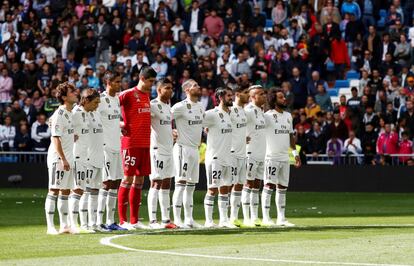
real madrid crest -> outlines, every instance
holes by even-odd
[[[219,116],[222,120],[224,116],[222,113],[219,113]]]
[[[258,117],[258,111],[256,109],[254,110],[256,118]]]
[[[187,104],[186,107],[187,105],[187,109],[191,110],[191,104]]]
[[[273,116],[275,120],[275,122],[279,122],[277,120],[277,114],[273,114]]]
[[[159,110],[162,110],[162,108],[161,104],[159,104],[157,105]]]
[[[137,100],[137,102],[140,102],[139,96],[137,92],[134,92],[134,96]]]
[[[85,122],[85,113],[83,111],[82,114],[83,122]]]

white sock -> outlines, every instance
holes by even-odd
[[[93,226],[97,225],[97,214],[98,196],[98,191],[94,190],[90,192],[88,203],[88,224],[89,226]]]
[[[108,194],[106,202],[106,221],[107,225],[111,225],[111,224],[115,223],[115,217],[116,206],[118,194],[117,195],[118,190],[116,189],[109,189],[108,192]]]
[[[205,213],[206,223],[213,223],[213,213],[215,196],[209,195],[208,192],[205,196],[204,201],[204,205]]]
[[[148,193],[147,202],[148,208],[149,220],[150,222],[157,221],[157,207],[159,190],[154,188],[150,188]]]
[[[218,199],[218,206],[220,219],[220,223],[229,221],[228,220],[228,195],[226,194],[219,194]]]
[[[277,220],[279,221],[283,221],[286,219],[285,216],[286,196],[287,189],[281,189],[277,188],[276,191],[276,195],[275,199],[277,210]]]
[[[230,198],[230,205],[231,209],[230,216],[230,221],[233,221],[238,219],[238,215],[241,201],[241,197],[242,193],[241,191],[232,191]]]
[[[195,184],[187,183],[186,187],[185,188],[183,196],[184,216],[185,219],[183,220],[187,223],[192,223],[193,221],[193,195],[195,188]]]
[[[58,197],[52,194],[48,194],[45,201],[45,210],[47,225],[48,228],[53,228],[54,226],[54,217],[55,209],[57,198]]]
[[[263,220],[268,221],[271,219],[269,214],[271,205],[271,199],[273,192],[273,190],[267,187],[264,187],[262,193],[262,210]]]
[[[68,225],[67,220],[68,222],[68,196],[66,195],[59,195],[58,197],[57,206],[59,215],[60,225],[61,228],[67,227]]]
[[[79,206],[79,202],[81,197],[81,195],[74,193],[72,193],[69,197],[69,203],[68,201],[69,206],[69,210],[70,226],[73,227],[77,227],[78,225]]]
[[[183,200],[183,194],[186,186],[185,184],[177,183],[175,185],[175,189],[173,195],[173,209],[174,223],[177,224],[182,223],[181,218],[181,212]]]
[[[250,221],[250,201],[251,189],[247,187],[244,187],[242,191],[241,197],[242,207],[243,217],[245,222]]]
[[[84,192],[80,199],[79,206],[79,212],[80,224],[82,227],[86,227],[88,224],[88,204],[90,192],[88,192],[84,191]]]
[[[103,216],[105,211],[108,192],[108,191],[105,190],[100,188],[98,197],[97,214],[97,225],[99,225],[104,224],[103,220]]]
[[[258,219],[259,198],[259,189],[253,188],[250,195],[251,196],[250,201],[251,219],[253,221],[255,221],[257,219]]]
[[[160,189],[159,194],[159,201],[161,212],[161,218],[163,223],[169,223],[170,221],[170,190],[168,189]]]

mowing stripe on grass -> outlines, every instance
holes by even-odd
[[[183,253],[167,251],[138,249],[128,247],[113,243],[111,241],[118,238],[137,235],[141,234],[123,234],[107,237],[105,237],[100,240],[100,244],[111,247],[123,250],[154,254],[159,254],[177,256],[190,257],[194,257],[210,259],[234,260],[245,261],[271,262],[287,263],[298,264],[308,264],[331,265],[335,265],[358,266],[411,266],[413,265],[391,264],[364,263],[342,262],[333,262],[315,261],[295,260],[277,259],[255,258],[243,257],[221,256],[215,255],[195,254]]]

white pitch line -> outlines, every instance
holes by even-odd
[[[364,263],[342,262],[335,262],[313,261],[296,260],[276,259],[257,258],[241,257],[224,256],[197,254],[183,253],[168,251],[148,250],[131,248],[117,244],[112,243],[111,240],[119,238],[124,237],[135,235],[140,235],[138,234],[123,234],[109,237],[105,237],[100,240],[100,244],[111,247],[123,250],[130,251],[140,252],[145,253],[160,254],[176,256],[190,257],[194,257],[212,259],[232,260],[247,261],[270,262],[286,263],[299,264],[308,264],[331,265],[335,265],[358,266],[411,266],[413,265],[391,264],[386,264]]]

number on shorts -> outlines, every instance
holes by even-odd
[[[80,180],[85,180],[86,173],[83,171],[77,171],[77,179]]]
[[[249,172],[251,172],[254,165],[253,163],[249,163]]]
[[[163,161],[161,161],[157,160],[156,162],[157,168],[161,169],[162,171],[163,167]]]
[[[87,172],[87,178],[91,179],[93,176],[93,170],[88,169]]]
[[[186,171],[187,171],[187,163],[184,163],[183,166],[183,170]]]
[[[110,168],[110,162],[107,162],[106,164],[108,171]]]
[[[221,177],[221,175],[222,171],[213,171],[212,174],[212,179],[220,179]]]
[[[63,179],[64,175],[64,171],[58,170],[56,172],[57,179]]]
[[[274,176],[276,171],[276,167],[268,167],[268,174]]]
[[[237,175],[237,167],[232,167],[232,175],[235,176]]]
[[[129,165],[133,166],[135,165],[135,161],[136,159],[137,158],[133,157],[126,155],[125,158],[125,165]]]

